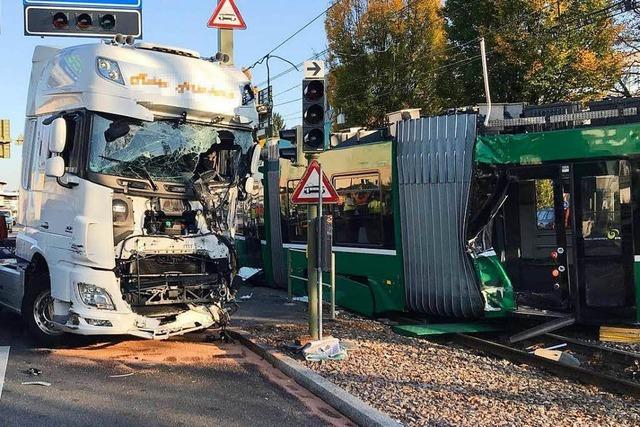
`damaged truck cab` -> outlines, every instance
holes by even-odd
[[[213,326],[224,326],[232,310],[234,294],[241,280],[237,275],[237,262],[233,242],[237,202],[252,188],[260,153],[253,134],[257,119],[253,88],[245,75],[229,65],[201,57],[193,51],[143,43],[127,46],[107,42],[60,49],[37,47],[34,55],[27,110],[20,202],[20,224],[25,226],[16,239],[16,259],[4,260],[0,268],[0,304],[21,313],[35,337],[48,342],[66,332],[87,335],[128,334],[146,338],[160,339]]]

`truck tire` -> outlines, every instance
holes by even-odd
[[[34,273],[25,294],[23,302],[22,313],[25,322],[30,336],[38,344],[50,347],[53,347],[59,344],[64,333],[56,328],[52,321],[53,310],[49,274],[45,271]]]

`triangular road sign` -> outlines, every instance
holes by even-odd
[[[236,5],[234,0],[220,0],[213,14],[208,23],[208,28],[235,29],[243,30],[247,28],[246,24]]]
[[[297,204],[314,204],[319,203],[320,191],[320,164],[315,160],[311,162],[297,186],[292,197],[292,203]],[[327,177],[323,171],[322,176],[322,202],[328,204],[334,204],[339,202],[339,196]]]

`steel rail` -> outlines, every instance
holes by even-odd
[[[511,347],[492,341],[464,334],[458,334],[454,336],[454,341],[468,347],[500,357],[509,360],[513,362],[522,363],[548,371],[558,376],[575,380],[587,384],[595,385],[614,393],[636,397],[640,397],[640,383],[622,379],[595,371],[579,367],[572,366],[548,359]]]

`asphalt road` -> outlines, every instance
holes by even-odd
[[[35,348],[24,334],[22,321],[16,316],[0,311],[0,426],[132,426],[299,426],[350,425],[348,421],[315,397],[240,345],[211,342],[207,334],[192,335],[165,342],[159,342],[131,339],[110,340],[104,339],[72,339],[67,347],[53,350]],[[2,376],[2,349],[10,348],[3,386]],[[22,384],[31,381],[50,382],[50,387]],[[42,375],[32,376],[26,372],[32,368],[42,370]]]

